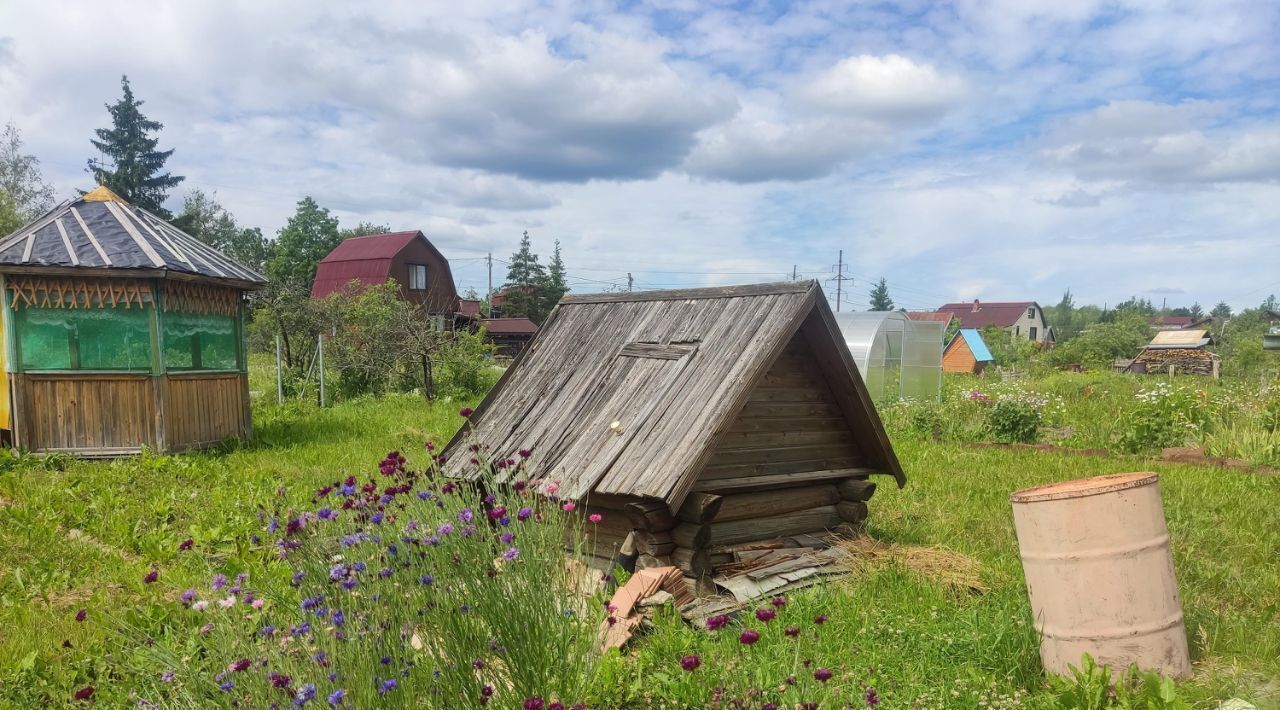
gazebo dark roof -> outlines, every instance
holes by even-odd
[[[244,288],[260,288],[266,284],[265,278],[144,209],[129,204],[105,187],[99,187],[77,199],[66,202],[0,241],[0,271],[10,267],[33,267],[42,270],[128,270],[140,275],[182,274],[223,281]]]

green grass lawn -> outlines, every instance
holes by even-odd
[[[872,503],[871,536],[906,545],[941,545],[977,560],[986,593],[952,592],[935,580],[895,566],[850,576],[794,596],[783,615],[800,620],[826,613],[830,619],[800,653],[780,639],[781,625],[767,626],[765,641],[744,654],[735,637],[692,630],[673,618],[660,618],[653,632],[601,665],[594,706],[706,707],[718,678],[747,677],[765,688],[798,674],[797,702],[805,690],[805,660],[838,672],[823,692],[860,704],[864,687],[875,686],[885,707],[968,707],[1047,706],[1052,702],[1042,679],[1008,503],[1010,491],[1046,482],[1132,470],[1159,470],[1196,673],[1178,692],[1199,706],[1215,707],[1217,698],[1243,697],[1262,707],[1280,707],[1280,477],[1203,467],[1163,465],[1125,457],[1094,458],[1026,451],[981,449],[904,435],[894,441],[910,481],[899,491],[886,478]],[[420,462],[424,440],[443,441],[457,427],[459,401],[430,404],[408,395],[349,401],[325,411],[302,405],[255,407],[255,442],[217,452],[99,462],[26,458],[6,461],[0,484],[0,706],[69,705],[75,689],[93,683],[99,704],[131,707],[139,656],[114,640],[111,621],[122,618],[160,638],[172,625],[173,591],[205,582],[211,565],[223,571],[261,570],[265,556],[248,542],[262,528],[261,515],[308,504],[313,489],[350,473],[370,471],[387,451],[397,449]],[[696,675],[681,672],[678,659],[696,650],[704,661]],[[194,539],[199,555],[177,553],[185,538]],[[146,586],[142,578],[154,565],[162,583]],[[89,611],[83,624],[74,618],[81,608]]]

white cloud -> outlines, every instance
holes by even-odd
[[[913,136],[913,131],[935,123],[965,96],[965,84],[960,78],[940,72],[935,67],[895,55],[882,57],[859,55],[845,59],[811,76],[789,78],[796,88],[776,94],[747,95],[744,110],[730,122],[704,130],[697,147],[683,167],[694,175],[737,182],[756,182],[772,180],[807,180],[827,176],[843,165],[906,144]]]
[[[883,57],[860,55],[847,58],[819,75],[798,92],[801,98],[806,99],[817,108],[833,114],[858,117],[898,125],[919,125],[934,122],[966,95],[965,82],[958,77],[941,73],[932,65],[916,62],[900,55],[892,54]]]
[[[1277,181],[1280,177],[1280,123],[1220,127],[1213,124],[1226,108],[1220,105],[1188,100],[1177,105],[1138,101],[1114,102],[1067,120],[1047,135],[1041,155],[1048,164],[1070,170],[1081,180],[1168,184],[1207,184],[1227,182]]]

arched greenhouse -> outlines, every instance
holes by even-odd
[[[859,371],[872,397],[877,400],[902,398],[924,401],[937,401],[941,385],[943,338],[946,324],[940,321],[913,321],[900,311],[872,311],[834,314]]]

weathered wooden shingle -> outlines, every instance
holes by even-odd
[[[445,474],[464,478],[478,475],[463,445],[479,444],[487,458],[509,457],[522,448],[535,451],[525,475],[560,480],[562,496],[581,499],[589,493],[664,499],[674,507],[686,496],[756,386],[794,337],[818,338],[818,362],[831,386],[851,431],[861,439],[868,466],[901,479],[901,470],[863,386],[829,316],[829,310],[816,281],[703,289],[575,296],[562,300],[537,336],[471,416],[473,429],[464,428],[446,448]]]

